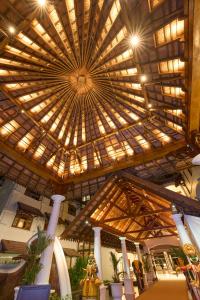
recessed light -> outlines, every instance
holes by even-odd
[[[39,5],[42,6],[44,6],[46,4],[46,0],[37,0]]]
[[[140,39],[138,35],[134,35],[130,38],[130,42],[133,47],[138,47],[138,46],[140,43]]]
[[[22,109],[21,112],[22,113],[26,112]]]
[[[10,25],[8,29],[11,34],[14,34],[16,31],[15,27],[11,25]]]
[[[147,76],[145,75],[141,75],[140,80],[141,82],[145,82],[147,80]]]
[[[151,108],[152,106],[153,105],[149,103],[148,106],[148,108]]]

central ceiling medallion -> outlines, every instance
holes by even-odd
[[[94,83],[92,79],[92,77],[90,73],[85,67],[81,67],[81,68],[76,70],[69,75],[68,78],[68,79],[73,91],[77,94],[75,95],[81,95],[86,94],[91,91],[94,87]]]

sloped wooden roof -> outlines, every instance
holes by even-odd
[[[3,239],[1,241],[2,251],[7,253],[22,254],[26,254],[27,252],[27,244],[23,242],[9,240]]]
[[[0,50],[0,82],[1,86],[0,101],[0,161],[1,173],[25,185],[31,185],[44,192],[53,184],[58,185],[72,182],[80,177],[82,181],[111,172],[110,165],[113,171],[137,165],[146,162],[163,158],[167,154],[185,146],[185,136],[188,100],[187,89],[189,83],[187,70],[188,66],[188,0],[145,0],[141,1],[129,0],[74,0],[46,1],[45,7],[39,7],[37,1],[15,0],[10,1],[2,0],[0,8]],[[140,44],[135,48],[131,42],[134,35],[139,36]]]
[[[66,229],[61,238],[80,240],[86,240],[93,237],[92,226],[99,226],[103,228],[103,231],[120,236],[124,236],[131,241],[139,241],[151,238],[176,235],[176,228],[172,218],[172,204],[174,204],[180,212],[200,216],[200,203],[159,186],[124,172],[120,172],[117,176],[113,176],[109,179],[105,183],[70,225]]]
[[[17,202],[17,208],[18,212],[27,214],[33,216],[45,217],[44,216],[44,215],[39,209],[32,206],[30,206],[22,202]]]
[[[63,248],[63,250],[66,256],[71,257],[80,257],[81,256],[75,249],[69,248]]]

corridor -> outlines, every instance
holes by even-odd
[[[145,292],[136,299],[141,300],[189,300],[186,283],[184,279],[180,278],[175,280],[170,278],[164,278],[166,279],[161,279]]]

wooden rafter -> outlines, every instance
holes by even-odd
[[[171,211],[171,203],[175,204],[182,210],[193,215],[197,214],[200,215],[200,204],[195,201],[156,185],[147,182],[125,172],[121,172],[116,176],[111,177],[98,192],[75,219],[62,235],[62,238],[71,238],[75,236],[79,239],[84,239],[88,233],[84,233],[84,226],[80,225],[84,223],[86,219],[91,225],[87,227],[87,232],[92,232],[92,226],[102,226],[103,232],[107,232],[117,236],[124,236],[131,241],[143,240],[146,238],[151,238],[176,235],[176,227],[173,221]],[[126,198],[132,196],[133,202],[136,201],[136,209],[130,213],[129,204]],[[148,201],[148,197],[141,197],[141,193],[145,195],[151,194],[155,201],[152,203]],[[156,203],[163,203],[162,208],[156,208]],[[190,206],[190,213],[188,210],[187,202]]]

